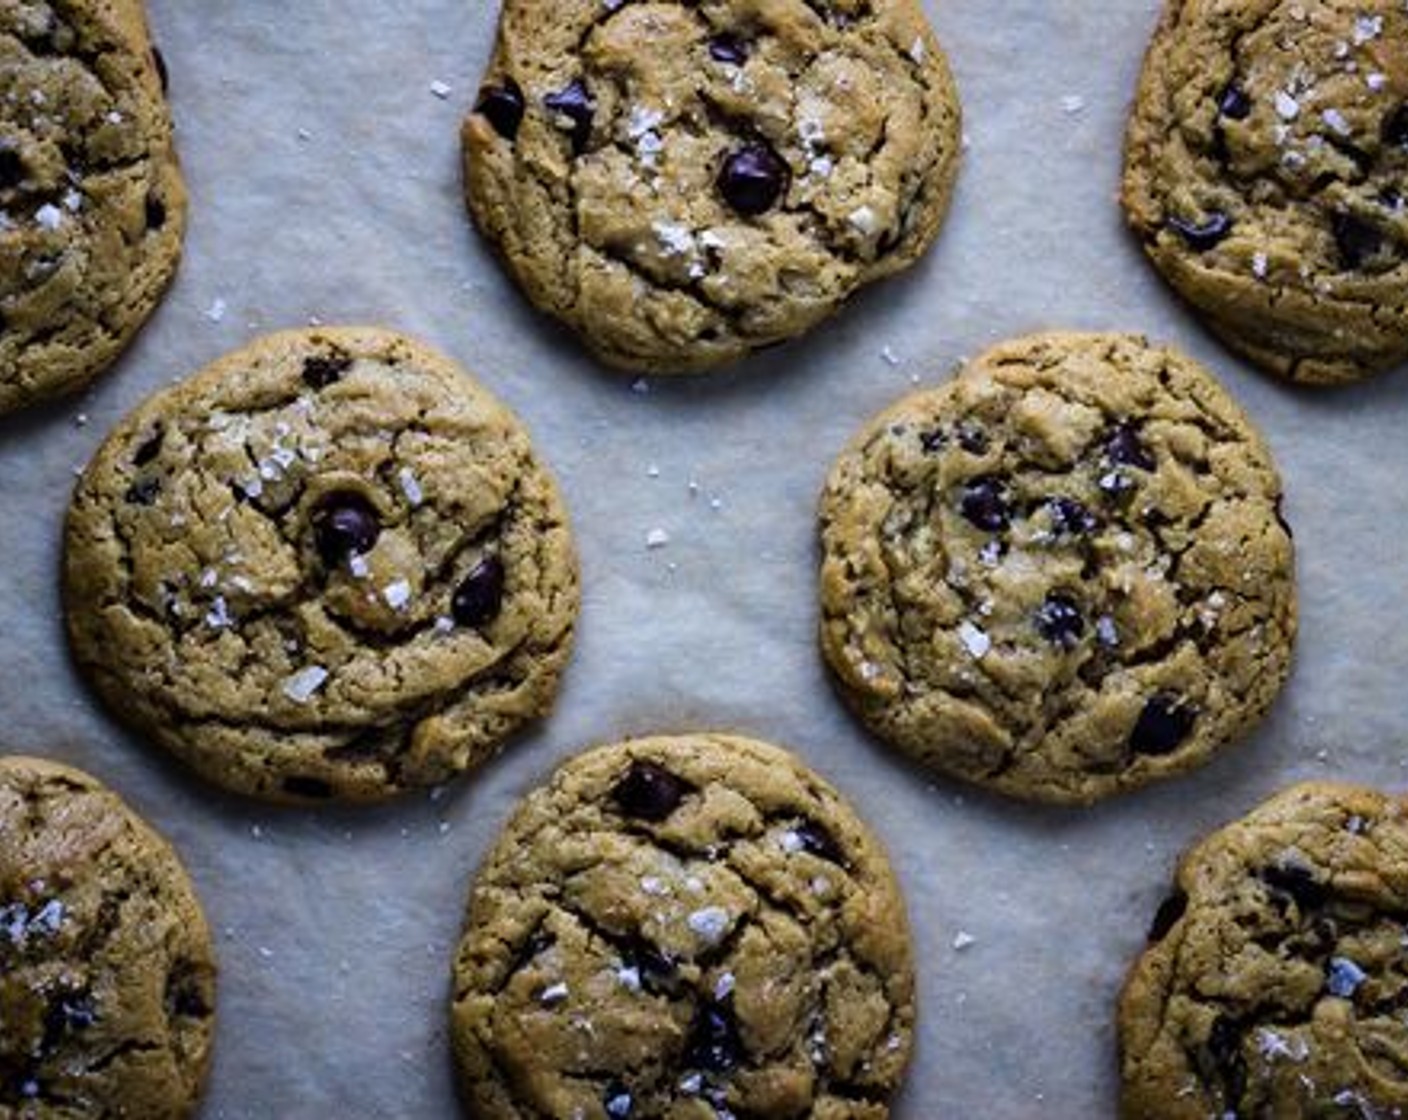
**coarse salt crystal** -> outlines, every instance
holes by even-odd
[[[1386,87],[1387,80],[1386,76],[1382,72],[1374,71],[1367,74],[1365,80],[1368,87],[1372,90],[1377,92]]]
[[[1300,110],[1299,102],[1291,94],[1284,90],[1277,90],[1274,96],[1274,104],[1277,114],[1284,120],[1290,121],[1295,119],[1299,116]]]
[[[721,907],[711,906],[692,912],[687,919],[687,924],[691,931],[710,944],[717,943],[728,929],[730,922],[729,913]]]
[[[991,640],[987,633],[966,619],[960,626],[958,632],[959,640],[971,656],[975,659],[981,660],[991,649]]]
[[[324,685],[329,675],[327,669],[317,665],[309,665],[290,676],[283,681],[282,691],[286,696],[298,703],[305,703]]]
[[[1354,45],[1361,45],[1376,38],[1381,34],[1383,26],[1383,17],[1361,15],[1355,18],[1353,37]]]
[[[47,203],[37,209],[34,220],[42,227],[49,230],[57,230],[63,221],[63,213],[59,208]]]
[[[955,950],[961,951],[970,947],[976,942],[976,938],[965,931],[959,930],[955,936],[952,943]]]
[[[909,48],[908,55],[914,63],[919,64],[923,61],[925,54],[925,45],[922,36],[916,36]]]
[[[232,621],[225,598],[217,595],[213,600],[211,609],[207,613],[205,617],[206,624],[213,629],[221,629],[230,626]]]
[[[1338,110],[1332,108],[1322,111],[1322,117],[1327,125],[1340,136],[1349,136],[1352,130],[1348,122]]]
[[[452,87],[447,83],[441,80],[435,80],[430,83],[430,90],[433,95],[443,100],[448,98],[452,91]]]
[[[402,467],[398,474],[398,481],[404,495],[413,507],[420,505],[424,498],[422,487],[412,470],[407,467]]]
[[[412,590],[408,581],[402,579],[394,582],[383,588],[383,597],[389,606],[394,610],[400,610],[411,600]]]
[[[629,991],[638,992],[642,991],[642,983],[639,968],[635,966],[627,966],[623,965],[616,970],[616,976],[619,983]]]
[[[1258,252],[1253,255],[1252,262],[1252,272],[1258,279],[1263,279],[1268,275],[1269,263],[1266,253]]]
[[[369,574],[370,570],[369,564],[363,556],[355,554],[348,559],[348,567],[352,575],[357,578],[364,578]]]
[[[726,971],[719,976],[714,987],[714,997],[716,1001],[723,1001],[734,989],[736,983],[734,973]]]
[[[1066,95],[1061,98],[1061,106],[1063,111],[1068,114],[1073,115],[1078,114],[1084,110],[1085,106],[1085,99],[1079,95]]]
[[[800,834],[793,830],[789,829],[780,834],[778,842],[782,850],[790,854],[794,854],[803,850],[805,845]]]
[[[862,234],[868,236],[875,233],[879,226],[878,217],[873,209],[868,206],[861,206],[852,211],[848,216],[847,220],[852,227]]]
[[[224,319],[227,309],[227,302],[222,298],[216,297],[212,301],[209,307],[204,314],[207,319],[213,323],[219,323]]]
[[[670,539],[669,533],[664,528],[654,528],[647,533],[645,541],[647,549],[654,550],[663,548],[669,543]]]
[[[687,255],[695,248],[694,238],[687,227],[681,224],[656,221],[652,227],[658,240],[667,253],[673,255]]]
[[[558,982],[544,989],[540,995],[540,1002],[546,1005],[552,1005],[567,999],[569,992],[568,985],[564,982]]]

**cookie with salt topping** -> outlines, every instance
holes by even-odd
[[[821,501],[820,642],[842,697],[877,735],[925,766],[1006,794],[1048,802],[1085,803],[1189,770],[1252,729],[1266,712],[1287,677],[1297,624],[1292,540],[1280,513],[1281,483],[1267,446],[1247,416],[1206,370],[1182,354],[1132,335],[1053,333],[1005,342],[967,363],[950,382],[906,396],[864,427],[832,467]]]
[[[532,303],[575,328],[598,357],[615,366],[659,374],[705,371],[812,328],[864,285],[911,265],[937,237],[959,162],[958,95],[939,44],[917,0],[654,0],[647,2],[507,0],[502,9],[497,42],[474,107],[462,126],[466,197],[475,222]]]
[[[141,1117],[145,1120],[180,1120],[195,1114],[210,1061],[215,1019],[215,967],[209,930],[190,880],[172,849],[115,794],[86,773],[42,759],[0,756],[0,1115],[26,1120],[66,1117]]]
[[[1209,1117],[1401,1117],[1408,1114],[1408,1087],[1402,1075],[1408,1032],[1402,1009],[1408,1001],[1408,954],[1403,923],[1408,907],[1408,805],[1402,797],[1348,785],[1315,781],[1293,787],[1204,839],[1182,857],[1171,890],[1153,916],[1147,947],[1129,974],[1118,1005],[1122,1117],[1126,1120],[1205,1120]]]
[[[911,952],[903,902],[881,845],[836,791],[789,753],[761,742],[715,733],[638,739],[589,751],[570,760],[519,806],[477,876],[454,968],[452,1039],[466,1103],[483,1120],[515,1120],[528,1116],[633,1118],[746,1117],[884,1120],[909,1058],[915,1013]]]
[[[0,413],[83,387],[113,362],[152,313],[175,272],[181,253],[187,199],[172,140],[172,126],[164,94],[165,66],[150,43],[142,0],[13,0],[0,6]]]
[[[548,711],[570,650],[579,600],[575,554],[560,494],[515,416],[448,359],[391,331],[368,328],[319,329],[268,335],[143,403],[108,436],[77,484],[67,520],[64,566],[65,608],[72,655],[112,712],[219,784],[249,794],[281,800],[374,799],[445,781],[482,763],[517,729]]]
[[[1126,138],[1122,202],[1130,224],[1159,272],[1229,346],[1255,363],[1291,380],[1323,383],[1355,380],[1408,360],[1408,9],[1396,0],[1250,0],[1240,3],[1170,0],[1148,50]]]

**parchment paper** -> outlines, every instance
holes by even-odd
[[[1408,390],[1402,373],[1336,393],[1291,390],[1233,360],[1171,299],[1124,232],[1116,204],[1121,129],[1157,0],[946,0],[927,4],[959,78],[970,142],[952,215],[936,249],[915,271],[872,292],[810,338],[703,381],[640,383],[597,369],[571,339],[521,301],[470,229],[460,197],[457,128],[489,51],[497,9],[485,0],[150,0],[153,27],[166,56],[192,206],[185,261],[173,290],[138,344],[92,394],[0,424],[0,743],[85,766],[121,791],[173,841],[191,869],[217,935],[221,969],[217,1055],[204,1117],[448,1117],[456,1115],[445,1027],[449,961],[470,876],[516,799],[577,748],[633,733],[699,727],[734,729],[792,746],[844,790],[889,844],[908,895],[920,971],[922,1036],[898,1117],[1090,1117],[1114,1112],[1113,999],[1183,846],[1292,780],[1330,775],[1399,787],[1404,782],[1408,635]],[[380,323],[412,332],[464,362],[523,416],[564,486],[582,555],[585,601],[578,648],[555,714],[483,772],[445,792],[370,811],[278,811],[204,787],[102,714],[68,666],[56,580],[61,525],[74,473],[120,415],[149,393],[264,331],[314,320]],[[1285,477],[1298,545],[1303,628],[1292,682],[1270,720],[1253,739],[1196,775],[1086,811],[1037,811],[930,780],[870,741],[833,698],[814,646],[814,505],[829,461],[856,427],[917,381],[933,384],[962,357],[1008,335],[1053,326],[1138,329],[1181,345],[1214,367],[1267,433]],[[665,548],[645,548],[651,529],[669,533]]]

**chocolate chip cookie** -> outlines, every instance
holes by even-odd
[[[163,91],[164,66],[150,44],[142,0],[10,0],[0,5],[0,413],[83,386],[114,361],[152,312],[174,273],[180,256],[186,204]]]
[[[66,618],[74,657],[113,711],[216,783],[270,799],[375,799],[447,779],[484,761],[517,728],[550,708],[571,643],[579,596],[575,556],[559,494],[515,417],[448,360],[390,331],[346,328],[293,331],[264,338],[145,402],[109,435],[76,487],[67,524],[65,575]]]
[[[476,222],[532,302],[574,327],[601,359],[615,366],[658,373],[701,371],[803,332],[834,311],[856,288],[914,263],[936,236],[948,202],[960,148],[957,94],[939,45],[916,0],[562,0],[506,0],[496,46],[475,105],[462,129],[468,205]]]
[[[1122,1116],[1130,1120],[1203,1120],[1207,1117],[1397,1117],[1408,1115],[1408,1026],[1402,1010],[1408,1003],[1408,802],[1369,789],[1309,782],[1282,793],[1193,847],[1180,862],[1173,891],[1157,911],[1146,950],[1126,981],[1119,1008]]]
[[[909,1058],[914,1018],[914,986],[904,905],[881,846],[834,790],[789,754],[760,742],[700,733],[638,740],[593,750],[568,762],[521,804],[478,875],[454,969],[452,1036],[466,1104],[483,1120],[534,1117],[741,1117],[884,1118]]]
[[[937,770],[1019,797],[1056,802],[1086,802],[1197,766],[1258,722],[1287,677],[1296,622],[1292,541],[1280,514],[1281,486],[1269,452],[1245,415],[1203,368],[1178,353],[1130,335],[1046,334],[1004,343],[971,362],[949,383],[905,398],[867,426],[833,466],[821,501],[821,645],[845,699],[878,736]]]
[[[0,1115],[26,1120],[66,1117],[141,1117],[145,1120],[174,1120],[194,1114],[208,1066],[214,1021],[215,971],[208,928],[185,872],[172,849],[114,794],[85,773],[35,758],[0,757]]]
[[[1157,269],[1231,347],[1268,370],[1304,382],[1340,382],[1363,377],[1408,358],[1408,10],[1397,0],[1252,0],[1242,3],[1170,0],[1148,52],[1126,141],[1123,202],[1129,220]]]

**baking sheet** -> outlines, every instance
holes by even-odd
[[[137,345],[92,393],[0,424],[0,709],[5,747],[75,762],[115,786],[173,840],[191,869],[215,931],[222,969],[217,1050],[205,1118],[455,1116],[445,1025],[449,960],[470,875],[516,799],[576,748],[633,733],[699,727],[734,729],[789,745],[842,787],[888,843],[908,894],[919,959],[922,1033],[898,1118],[1109,1116],[1115,1105],[1112,1003],[1182,846],[1292,780],[1329,775],[1401,787],[1408,762],[1403,676],[1408,669],[1408,439],[1408,397],[1401,373],[1352,390],[1309,392],[1274,384],[1220,350],[1167,294],[1123,232],[1116,204],[1121,128],[1157,0],[948,0],[926,4],[958,74],[969,142],[952,215],[936,249],[915,271],[868,294],[812,337],[705,380],[637,382],[596,368],[569,337],[526,307],[471,232],[460,198],[457,127],[489,51],[497,9],[485,0],[237,0],[150,0],[152,24],[166,57],[192,207],[185,261],[172,292]],[[279,811],[209,790],[104,717],[68,666],[56,579],[62,521],[73,476],[109,427],[142,397],[263,331],[312,321],[381,323],[414,333],[465,363],[522,415],[564,486],[581,551],[585,599],[578,648],[555,715],[469,782],[372,811]],[[1292,683],[1255,738],[1196,775],[1086,811],[1034,810],[930,780],[869,741],[832,698],[814,644],[814,504],[830,459],[856,427],[916,381],[934,383],[960,359],[1007,335],[1054,326],[1139,329],[1179,344],[1214,367],[1268,435],[1285,478],[1298,547],[1303,626]],[[665,548],[645,548],[653,529],[669,533]]]

